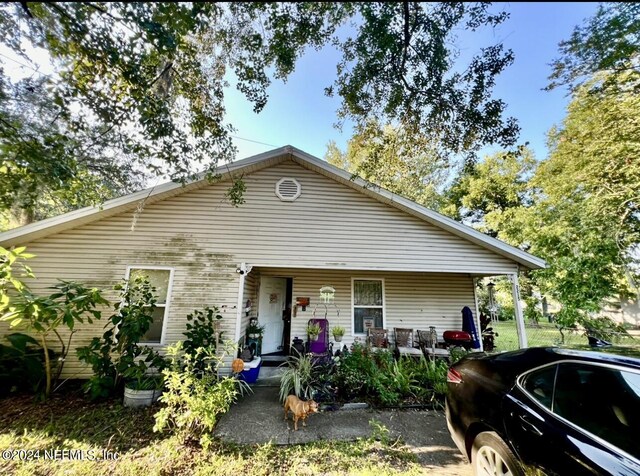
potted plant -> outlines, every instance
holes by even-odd
[[[332,333],[335,341],[337,342],[341,342],[343,337],[345,333],[345,329],[343,327],[339,326],[334,326],[332,329]]]
[[[265,325],[260,325],[256,322],[250,322],[250,323],[247,327],[246,331],[249,338],[254,339],[260,338],[263,334],[265,329]]]
[[[317,340],[321,331],[321,328],[319,324],[310,324],[307,328],[307,334],[310,340],[315,341]]]
[[[133,408],[149,406],[158,400],[162,392],[164,384],[164,378],[163,374],[151,374],[145,373],[144,367],[137,367],[139,374],[133,379],[126,382],[124,393],[124,406]]]

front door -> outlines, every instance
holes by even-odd
[[[266,354],[279,351],[279,347],[282,346],[284,326],[283,315],[283,311],[285,308],[287,285],[286,278],[279,278],[262,276],[260,285],[258,314],[259,324],[265,326],[262,345],[262,353]]]

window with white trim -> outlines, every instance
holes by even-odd
[[[356,334],[365,334],[367,327],[383,328],[384,296],[383,281],[379,279],[353,279],[353,308],[354,330]]]
[[[169,296],[171,286],[172,270],[167,268],[143,267],[134,267],[129,267],[127,279],[131,280],[137,277],[147,277],[151,286],[155,289],[154,294],[157,300],[153,314],[153,320],[149,329],[140,341],[141,343],[152,344],[159,344],[163,342],[163,331],[167,317]]]

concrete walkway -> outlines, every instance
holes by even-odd
[[[262,444],[270,442],[277,445],[301,444],[322,440],[352,440],[369,437],[372,433],[371,420],[376,420],[388,429],[392,438],[400,437],[418,457],[421,464],[431,469],[437,469],[439,474],[467,476],[472,474],[471,468],[451,440],[443,413],[436,411],[419,411],[409,410],[393,411],[359,410],[326,412],[310,415],[307,421],[307,427],[299,426],[299,431],[294,431],[290,415],[288,423],[284,421],[283,408],[278,399],[278,387],[266,386],[253,386],[253,393],[246,396],[221,418],[215,430],[215,435],[226,441],[242,444]]]

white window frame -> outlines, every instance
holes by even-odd
[[[357,306],[360,308],[377,308],[382,307],[382,314],[383,328],[386,328],[386,299],[385,278],[379,277],[351,277],[351,332],[353,336],[366,336],[366,333],[355,333],[355,327],[355,280],[372,281],[380,281],[382,285],[382,306]]]
[[[160,305],[156,304],[156,307],[160,307],[164,306],[165,312],[164,312],[162,328],[160,342],[142,342],[138,344],[153,347],[164,346],[166,343],[166,335],[169,312],[171,301],[174,273],[175,269],[172,267],[148,265],[128,265],[125,274],[125,278],[128,282],[132,268],[133,269],[160,270],[166,270],[170,271],[169,281],[167,291],[167,295],[165,303]]]

